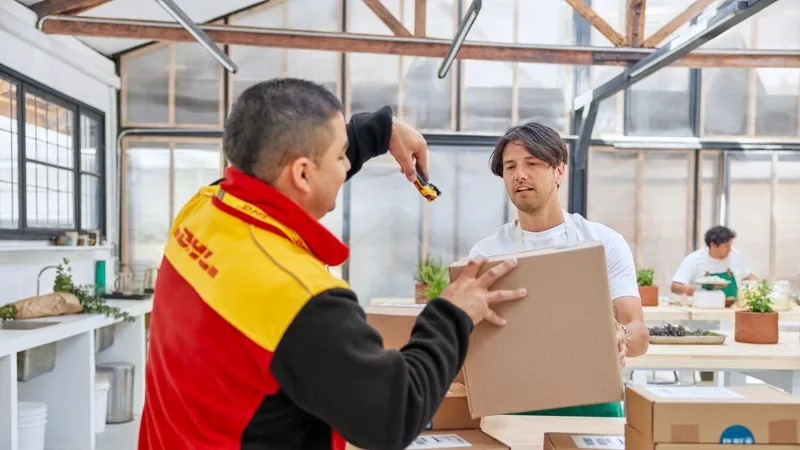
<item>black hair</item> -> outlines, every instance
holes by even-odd
[[[226,158],[234,166],[249,175],[257,177],[271,184],[291,160],[303,156],[319,158],[330,145],[331,131],[328,124],[333,115],[343,111],[343,106],[336,96],[321,85],[305,80],[290,78],[279,78],[258,83],[244,90],[234,104],[226,122],[223,137],[223,147]]]
[[[547,126],[533,121],[526,124],[510,127],[497,143],[490,158],[490,170],[496,175],[502,177],[503,173],[503,154],[508,143],[515,142],[525,147],[534,157],[545,162],[552,167],[558,167],[561,163],[566,164],[568,159],[568,152],[565,144],[558,132]]]
[[[719,245],[723,244],[735,238],[737,234],[732,230],[724,226],[714,226],[708,230],[705,234],[705,243],[709,248],[712,244]]]

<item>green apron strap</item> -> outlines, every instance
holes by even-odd
[[[623,418],[624,414],[621,402],[608,403],[580,406],[568,407],[545,410],[528,412],[516,414],[517,415],[540,416],[562,416],[585,417],[606,417]]]

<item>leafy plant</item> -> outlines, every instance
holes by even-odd
[[[767,280],[761,280],[757,285],[744,288],[743,302],[748,311],[758,313],[769,313],[774,312],[771,299],[772,289]]]
[[[82,306],[85,313],[95,313],[104,314],[128,322],[135,319],[127,313],[120,310],[119,308],[108,305],[105,299],[97,295],[95,287],[92,285],[76,286],[72,278],[72,271],[67,258],[64,258],[62,264],[57,265],[53,291],[70,293],[76,296]]]
[[[12,304],[8,304],[0,307],[0,320],[12,320],[16,318],[17,310],[16,306]]]
[[[637,271],[637,282],[638,286],[652,286],[654,281],[654,270],[647,268],[642,268]]]
[[[425,285],[424,295],[428,300],[438,297],[448,284],[448,267],[440,260],[433,260],[427,257],[425,259],[418,262],[417,269],[414,276],[415,281]]]

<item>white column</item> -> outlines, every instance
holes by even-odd
[[[16,368],[17,362],[16,353],[0,357],[0,450],[17,450],[17,373]]]

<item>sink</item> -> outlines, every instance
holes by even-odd
[[[57,324],[58,322],[45,321],[17,320],[12,320],[10,321],[0,321],[0,330],[31,330],[45,327]]]

